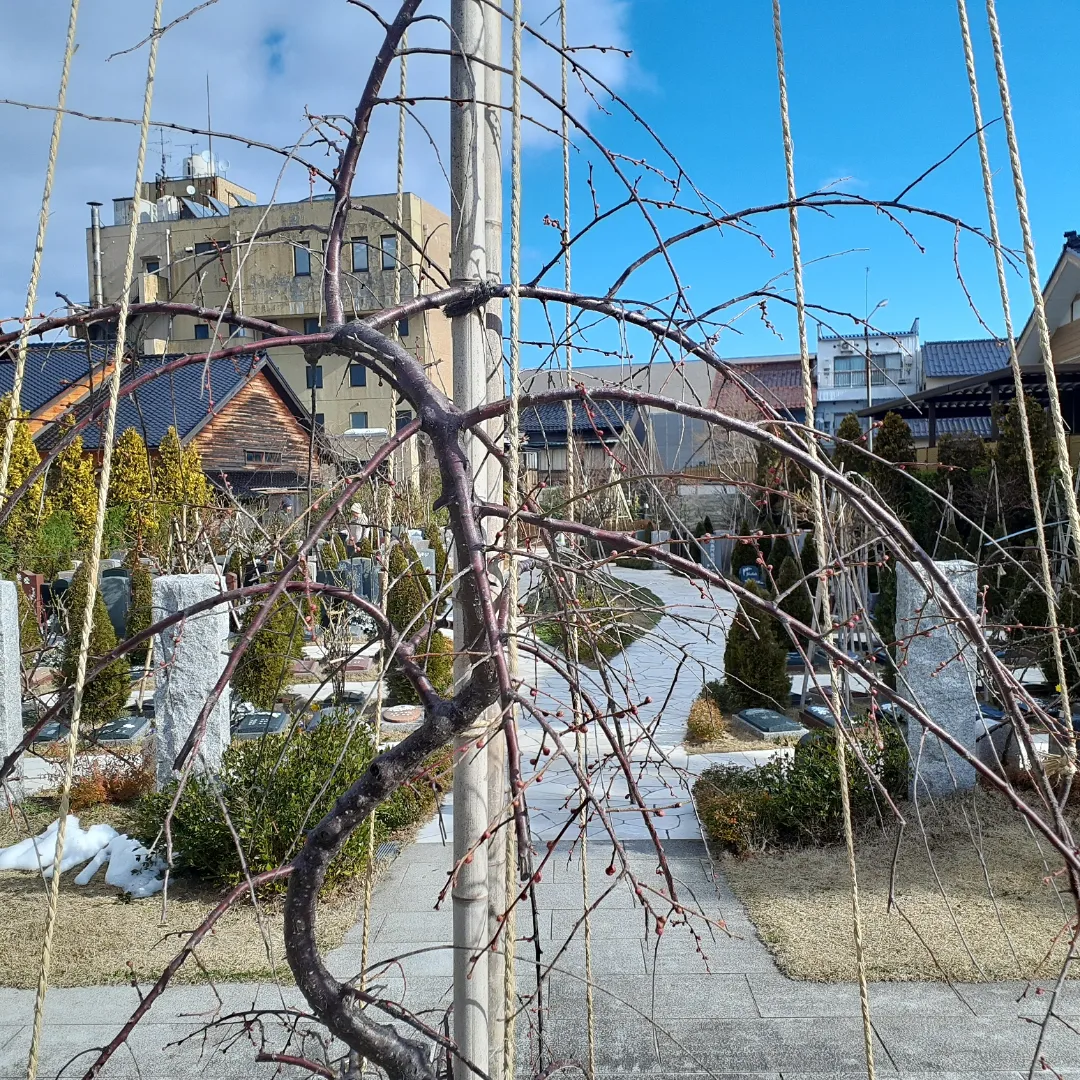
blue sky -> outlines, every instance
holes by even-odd
[[[951,0],[830,0],[826,4],[787,0],[785,25],[799,190],[805,192],[836,181],[867,198],[892,196],[972,131],[955,9]],[[583,52],[666,140],[701,192],[728,210],[782,199],[784,185],[769,4],[657,0],[570,0],[572,42],[616,45],[633,50],[632,59]],[[162,42],[154,118],[202,124],[204,73],[212,73],[215,126],[282,144],[303,132],[305,107],[321,113],[351,112],[377,38],[362,13],[342,0],[221,0],[171,31]],[[907,220],[926,252],[920,252],[896,226],[866,210],[841,210],[832,218],[803,214],[803,239],[810,301],[861,315],[869,265],[869,304],[890,301],[879,323],[901,329],[920,317],[924,340],[982,334],[955,278],[952,227],[924,220]],[[998,0],[1042,277],[1050,273],[1065,229],[1080,228],[1077,98],[1071,52],[1080,35],[1080,4],[1066,0]],[[55,307],[55,291],[86,296],[84,237],[87,198],[108,201],[131,190],[134,132],[70,119],[65,126],[39,308]],[[137,115],[145,62],[143,50],[108,62],[106,55],[140,39],[152,5],[100,0],[82,11],[69,105],[108,115]],[[786,218],[778,213],[760,224],[762,239],[715,231],[678,247],[673,258],[696,311],[758,288],[790,268]],[[0,107],[0,132],[6,149],[3,185],[12,234],[0,253],[0,313],[21,311],[48,139],[49,115]],[[66,4],[13,8],[0,49],[0,96],[43,103],[54,100]],[[562,217],[560,157],[556,140],[529,130],[526,155],[524,266],[528,278],[553,252],[558,235],[542,219]],[[578,89],[573,106],[643,193],[658,196],[667,189],[637,159],[671,174],[672,167],[646,132],[613,106],[603,113]],[[639,213],[624,212],[575,252],[575,285],[583,291],[605,291],[622,268],[653,241]],[[983,225],[986,220],[973,142],[913,193],[912,200]],[[717,343],[725,357],[794,350],[794,321],[784,306],[770,305],[765,318],[744,304]],[[299,198],[309,193],[307,174],[298,167],[279,179],[277,158],[233,144],[230,176],[266,197]],[[599,151],[574,136],[574,223],[579,226],[591,215],[588,164],[602,209],[625,195]],[[392,187],[395,116],[387,109],[376,120],[360,172],[358,191],[386,191]],[[965,279],[991,327],[1001,327],[991,254],[975,240],[964,238],[959,252]],[[411,123],[407,186],[446,209],[449,201],[441,169],[424,133]],[[1000,123],[990,133],[1005,238],[1020,245]],[[987,119],[999,112],[981,3],[971,0]],[[631,278],[623,295],[658,302],[672,293],[671,277],[655,262]],[[437,94],[446,86],[445,59],[417,57],[410,68],[413,92]],[[530,44],[526,72],[557,94],[558,64]],[[417,106],[445,159],[446,106]],[[1012,284],[1018,323],[1031,308],[1025,281],[1017,276]],[[668,209],[656,215],[665,236],[687,225],[687,217]],[[526,17],[539,26],[555,0],[526,0]],[[174,172],[191,138],[169,137]],[[189,0],[166,0],[166,20],[189,10]],[[430,22],[417,36],[446,33]],[[446,2],[433,0],[423,9],[441,13]],[[544,328],[534,314],[527,330]]]
[[[828,4],[786,3],[785,31],[798,186],[801,193],[843,179],[842,188],[870,198],[893,196],[970,133],[973,127],[955,5],[943,0],[831,0]],[[696,184],[728,210],[782,199],[784,182],[770,4],[635,2],[629,6],[628,35],[636,53],[626,91],[673,147]],[[956,281],[952,225],[906,218],[924,253],[897,227],[867,209],[844,209],[830,219],[804,212],[801,221],[810,301],[863,315],[869,266],[869,305],[890,301],[876,321],[887,329],[903,328],[919,317],[924,340],[985,335]],[[1072,51],[1080,35],[1080,5],[1059,0],[1000,0],[1000,16],[1042,279],[1050,273],[1066,228],[1078,229],[1078,100]],[[791,265],[785,219],[775,214],[762,228],[776,255],[771,257],[756,241],[731,234],[701,238],[678,250],[678,267],[698,310],[757,287]],[[974,140],[911,194],[910,201],[955,215],[981,227],[987,222]],[[723,356],[795,350],[794,321],[781,307],[769,307],[782,341],[752,312],[719,338]],[[996,332],[1002,324],[991,253],[980,241],[964,236],[960,248],[960,269],[984,317]],[[623,222],[590,257],[577,259],[581,288],[602,287],[613,277],[607,269],[621,252],[625,263],[643,242],[644,231]],[[1003,235],[1011,247],[1021,244],[1000,122],[989,133]],[[982,4],[971,2],[985,118],[1001,114]],[[614,118],[600,125],[608,141],[645,154],[646,141],[625,122]],[[658,296],[671,282],[659,270],[633,278],[626,291],[635,296]],[[1018,325],[1031,310],[1026,278],[1013,276],[1012,293]],[[578,184],[578,207],[587,208],[588,193]]]

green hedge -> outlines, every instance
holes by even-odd
[[[279,866],[295,855],[305,836],[333,807],[335,800],[368,768],[374,753],[368,728],[343,711],[327,714],[314,730],[233,743],[225,752],[217,783],[253,875]],[[229,887],[243,880],[242,863],[210,782],[203,777],[191,778],[181,796],[172,824],[175,871],[218,887]],[[403,786],[376,811],[375,845],[390,834],[425,819],[434,811],[437,799],[436,787],[447,786],[450,766],[449,750],[428,761],[422,776]],[[367,866],[369,830],[365,824],[356,829],[328,870],[325,887],[332,888],[362,874]],[[134,834],[148,847],[158,838],[177,786],[173,783],[160,792],[148,795],[137,804]]]
[[[839,767],[833,732],[818,732],[796,747],[793,755],[775,757],[762,767],[747,769],[723,765],[707,769],[695,783],[693,794],[700,819],[709,837],[738,854],[773,847],[832,844],[843,839],[843,827]],[[864,728],[855,736],[865,759],[894,800],[907,797],[908,753],[903,733],[891,723],[883,722],[877,731]],[[881,795],[849,749],[847,764],[853,820],[857,824],[875,818]]]

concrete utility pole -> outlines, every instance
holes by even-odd
[[[502,116],[502,75],[501,71],[503,18],[501,5],[484,4],[484,55],[487,62],[484,85],[484,160],[486,268],[489,281],[502,281],[503,207]],[[493,1080],[501,1080],[509,1074],[504,1059],[505,997],[505,957],[501,945],[488,955],[489,1073]],[[499,920],[507,910],[506,867],[507,828],[495,830],[488,845],[488,941],[493,940],[503,926]],[[484,315],[487,334],[486,372],[488,401],[502,400],[506,392],[503,358],[503,300],[493,300]],[[499,735],[488,744],[488,815],[498,815],[509,800],[505,740]],[[501,463],[488,454],[485,484],[489,501],[503,502],[503,479]],[[491,423],[487,434],[497,439],[501,424]]]
[[[459,868],[452,891],[454,963],[454,1037],[460,1055],[454,1059],[455,1080],[470,1080],[475,1075],[464,1062],[487,1074],[489,1070],[489,1032],[490,1022],[488,954],[488,848],[481,839],[488,825],[488,750],[483,742],[488,716],[455,740],[453,799],[454,859]],[[486,67],[478,60],[485,55],[485,4],[480,0],[452,0],[450,81],[451,225],[452,232],[451,277],[454,284],[479,284],[487,280],[488,213],[487,200]],[[457,405],[465,410],[488,401],[488,334],[485,308],[452,319],[453,395]],[[471,621],[462,604],[460,585],[454,595],[455,681],[466,678],[472,662],[470,651],[476,643],[466,638]],[[481,499],[488,496],[486,453],[480,440],[466,435],[472,478]],[[456,552],[457,568],[465,566],[469,552]]]

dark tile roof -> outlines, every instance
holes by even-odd
[[[923,354],[924,376],[928,378],[954,377],[958,378],[978,375],[1003,368],[1009,363],[1007,343],[989,338],[951,341],[925,342],[922,348]]]
[[[24,381],[20,396],[20,405],[23,410],[33,413],[40,409],[70,385],[87,374],[91,367],[99,367],[107,358],[107,347],[102,344],[71,340],[51,342],[36,342],[28,344]],[[15,359],[15,344],[0,353],[0,395],[10,393],[14,381]]]
[[[142,434],[148,447],[157,448],[169,427],[175,426],[183,442],[225,404],[249,380],[254,362],[248,358],[223,358],[210,361],[208,370],[205,363],[191,364],[152,380],[119,401],[116,425],[117,435],[133,426]],[[139,359],[134,369],[126,361],[123,379],[125,385],[151,367],[178,358],[174,356],[156,356]],[[83,444],[86,449],[97,449],[101,447],[103,423],[94,423],[83,432]],[[36,439],[40,447],[47,448],[59,437],[55,426],[50,426]],[[74,412],[77,417],[84,416],[92,404],[85,397]],[[254,361],[256,367],[261,366],[259,358]],[[101,400],[96,392],[93,400]]]
[[[940,438],[944,434],[958,435],[962,433],[972,433],[984,438],[989,439],[991,432],[990,417],[961,417],[939,418],[936,425],[937,436]],[[907,421],[914,438],[929,438],[929,421],[925,418],[914,418]]]
[[[636,406],[628,402],[591,400],[587,402],[578,399],[573,402],[573,430],[579,436],[617,435],[630,425],[636,412]],[[529,436],[530,442],[542,442],[546,439],[554,441],[565,440],[567,424],[567,410],[563,401],[522,409],[520,417],[521,430]]]

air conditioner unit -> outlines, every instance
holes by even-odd
[[[852,346],[850,342],[846,341],[839,342],[839,350],[846,353],[850,353],[854,351]]]

